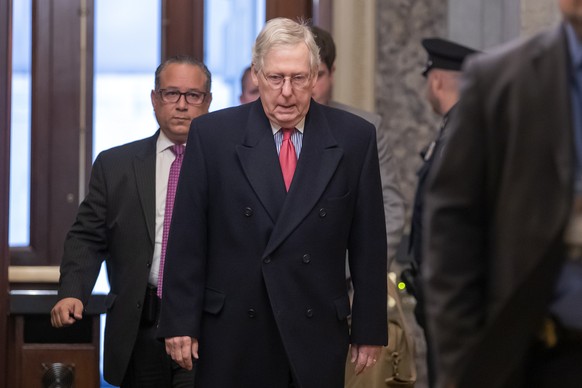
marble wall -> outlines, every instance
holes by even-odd
[[[423,37],[436,36],[447,38],[486,51],[490,48],[516,38],[527,36],[555,23],[560,19],[556,0],[376,0],[376,17],[377,45],[375,89],[375,111],[383,116],[384,130],[388,131],[399,170],[401,187],[407,202],[408,220],[411,214],[411,205],[416,187],[416,172],[422,163],[418,152],[434,138],[440,119],[430,108],[424,97],[425,79],[419,74],[426,59],[426,54],[420,43]]]
[[[337,101],[369,111],[375,111],[375,95],[374,86],[376,71],[376,30],[374,21],[376,10],[376,0],[334,0],[333,4],[334,10],[332,19],[333,23],[332,33],[336,46],[336,67],[334,75],[333,100]]]
[[[433,113],[424,97],[425,80],[420,74],[426,60],[426,53],[421,44],[422,38],[434,36],[447,37],[447,0],[377,0],[376,26],[377,30],[377,55],[375,89],[376,99],[376,110],[383,118],[383,125],[391,141],[400,176],[401,188],[407,202],[407,213],[410,219],[412,201],[416,185],[416,171],[421,166],[420,150],[434,139],[441,118]]]

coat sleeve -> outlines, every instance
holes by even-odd
[[[106,181],[101,155],[93,165],[88,194],[79,207],[76,219],[67,235],[64,246],[64,252],[60,268],[60,283],[58,292],[59,298],[71,297],[78,298],[86,305],[90,296],[100,270],[101,265],[107,254],[106,216],[107,212],[106,199]]]
[[[363,161],[357,191],[356,207],[348,245],[349,265],[354,291],[352,310],[351,343],[361,345],[387,345],[387,289],[386,280],[387,266],[386,253],[387,247],[383,200],[375,132],[371,133]]]
[[[207,207],[208,199],[207,192],[206,165],[203,148],[194,123],[190,131],[176,193],[166,254],[163,279],[164,289],[157,336],[161,338],[184,336],[199,338],[201,317],[204,297],[207,242]]]

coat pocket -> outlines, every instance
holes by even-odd
[[[334,300],[338,320],[345,320],[351,313],[351,311],[349,299],[347,295],[346,295]]]
[[[109,311],[113,308],[115,301],[117,297],[117,294],[113,293],[108,293],[105,299],[104,303],[107,311]]]
[[[216,315],[221,311],[224,305],[226,295],[221,292],[214,290],[215,289],[206,288],[205,292],[204,301],[204,312]]]
[[[344,208],[351,198],[351,193],[350,191],[346,191],[346,193],[340,196],[327,197],[324,201],[324,206],[331,208]]]

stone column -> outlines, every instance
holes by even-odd
[[[375,22],[376,0],[335,0],[333,4],[332,29],[337,54],[335,65],[333,99],[340,102],[372,112],[376,111],[375,104],[374,81],[376,72],[376,35]]]
[[[409,218],[416,184],[416,172],[422,161],[419,154],[422,148],[431,142],[436,134],[440,119],[430,108],[424,97],[425,79],[420,75],[427,58],[426,53],[421,44],[422,38],[436,36],[447,37],[447,0],[378,0],[376,17],[377,29],[377,41],[376,102],[377,112],[382,115],[385,128],[391,141],[401,180],[401,188],[407,203],[407,214]]]

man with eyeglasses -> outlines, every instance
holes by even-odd
[[[189,57],[178,56],[169,58],[158,67],[155,74],[155,89],[151,93],[151,99],[159,130],[151,137],[102,152],[94,163],[87,196],[80,206],[75,223],[67,235],[61,269],[59,300],[51,312],[51,320],[54,327],[68,326],[83,318],[83,311],[97,278],[101,265],[105,259],[111,290],[106,299],[107,315],[104,348],[104,378],[111,384],[125,388],[164,387],[192,387],[195,372],[180,367],[166,355],[163,343],[156,339],[155,332],[159,309],[161,271],[165,248],[164,235],[168,233],[171,198],[172,180],[176,181],[182,153],[192,119],[208,112],[211,101],[211,75],[204,64]]]
[[[269,20],[256,39],[252,57],[252,77],[259,88],[260,100],[205,115],[192,122],[170,233],[164,280],[164,295],[157,336],[165,339],[167,351],[182,367],[191,368],[196,361],[196,387],[343,388],[345,361],[350,346],[355,373],[362,373],[376,363],[381,347],[387,343],[386,290],[386,239],[382,193],[374,126],[358,116],[316,103],[311,99],[319,65],[318,49],[308,25],[283,18]],[[355,293],[351,311],[345,279],[346,250],[348,252]],[[347,318],[351,314],[352,325],[350,334]]]

